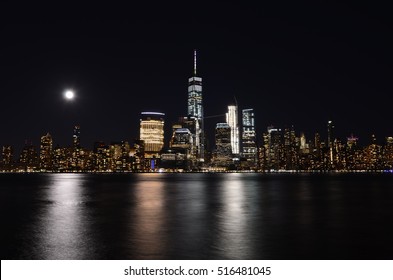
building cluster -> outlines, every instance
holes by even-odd
[[[165,114],[160,112],[141,112],[139,138],[128,141],[115,142],[108,144],[101,142],[95,142],[93,150],[89,150],[81,146],[81,130],[79,126],[74,127],[71,147],[54,146],[52,136],[48,133],[41,137],[39,148],[27,141],[18,158],[14,157],[14,149],[10,144],[2,147],[0,171],[5,172],[155,172],[159,171],[174,172],[210,171],[215,172],[237,171],[258,172],[291,171],[327,171],[331,170],[350,171],[370,171],[393,170],[393,137],[387,137],[383,145],[377,144],[376,138],[373,134],[370,144],[364,147],[358,146],[358,138],[350,136],[345,143],[335,137],[333,121],[327,123],[327,141],[322,141],[320,134],[316,133],[312,140],[307,140],[304,133],[296,134],[294,127],[280,128],[271,126],[257,139],[254,111],[251,107],[240,111],[236,103],[228,106],[228,110],[225,114],[227,122],[218,122],[215,127],[215,140],[214,147],[208,148],[203,122],[209,117],[204,116],[202,93],[202,78],[197,76],[196,67],[196,53],[194,50],[194,71],[188,82],[187,115],[180,117],[176,123],[172,124],[170,139],[164,140]]]

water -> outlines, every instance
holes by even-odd
[[[67,174],[0,174],[1,259],[340,259],[393,259],[393,176],[388,174],[214,174],[191,173],[187,174],[118,174],[113,175]]]

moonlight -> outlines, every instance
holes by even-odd
[[[74,99],[74,95],[75,96],[73,91],[71,90],[67,90],[64,95],[67,100],[71,100]]]

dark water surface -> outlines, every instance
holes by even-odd
[[[186,174],[125,174],[115,175],[65,174],[0,174],[1,230],[1,259],[341,259],[393,259],[393,174],[387,174],[219,174],[190,173]]]

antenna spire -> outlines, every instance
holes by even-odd
[[[194,49],[194,76],[196,76],[196,49]]]

